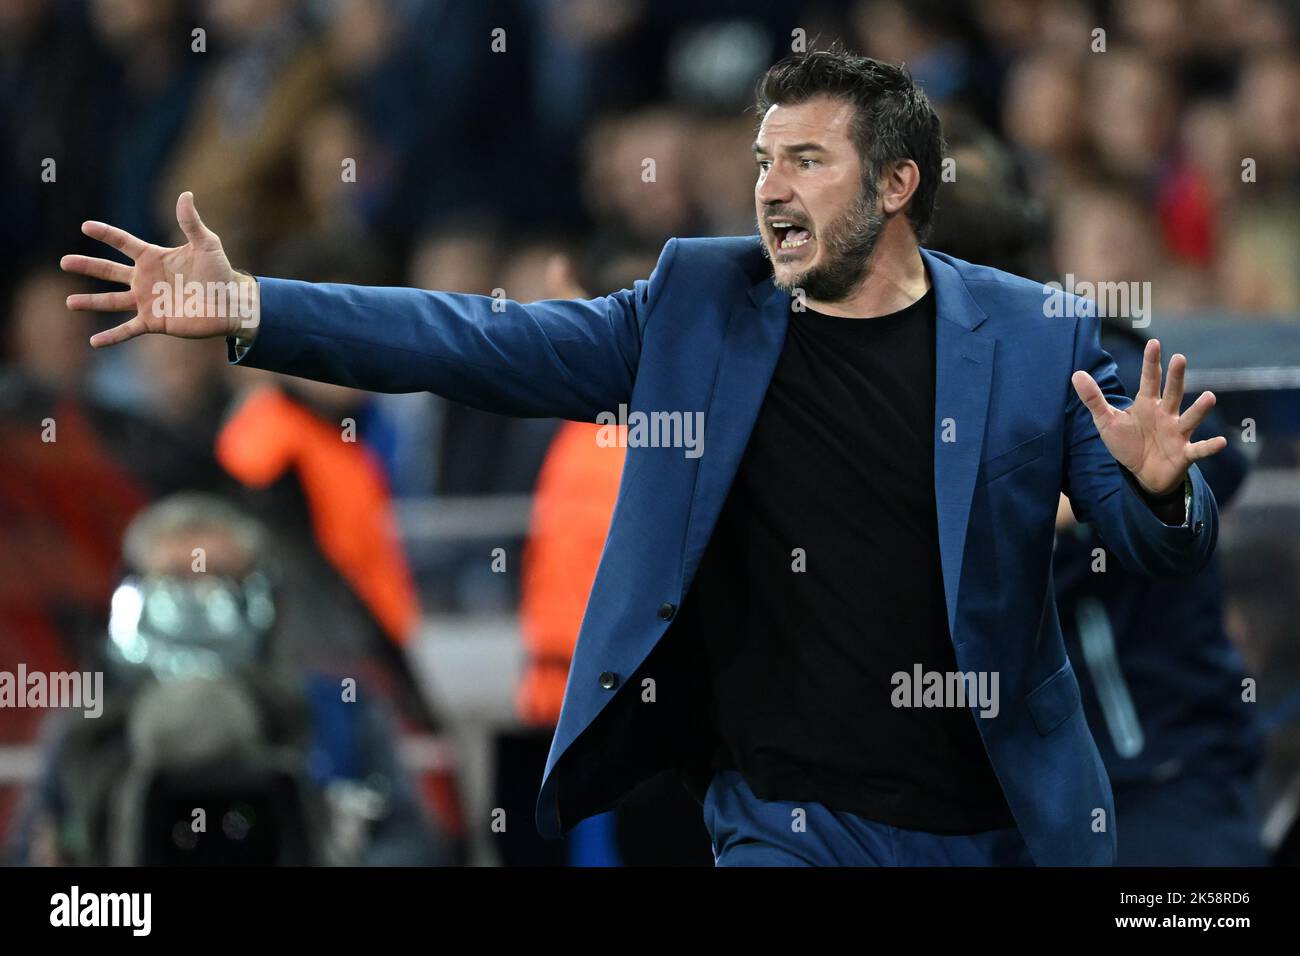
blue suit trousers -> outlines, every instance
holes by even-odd
[[[704,812],[717,866],[1034,866],[1033,860],[1017,828],[1010,828],[965,835],[946,835],[902,829],[845,812],[834,811],[816,802],[759,800],[738,772],[726,770],[716,772],[705,795]]]

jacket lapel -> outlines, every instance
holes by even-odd
[[[941,557],[950,632],[956,641],[956,610],[964,549],[974,488],[982,458],[994,359],[994,341],[976,332],[987,316],[972,298],[957,270],[923,248],[922,255],[936,293],[935,469],[934,484]],[[748,299],[737,305],[731,313],[705,419],[705,449],[697,474],[683,557],[683,589],[693,577],[743,455],[784,344],[791,299],[768,279],[752,286]]]
[[[949,264],[923,248],[922,252],[936,295],[935,468],[934,483],[942,568],[950,632],[955,643],[962,643],[956,632],[956,615],[964,549],[974,488],[983,454],[986,423],[994,362],[994,339],[976,332],[987,316],[974,301],[959,273]]]
[[[734,307],[730,315],[709,403],[705,415],[704,450],[697,473],[683,556],[683,590],[694,575],[739,466],[780,355],[786,335],[791,297],[776,287],[769,277],[750,288],[748,297]]]

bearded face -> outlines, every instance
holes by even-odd
[[[860,287],[887,221],[878,184],[870,171],[863,173],[863,159],[853,136],[855,109],[851,102],[831,96],[816,96],[802,103],[772,106],[765,114],[753,147],[758,174],[755,186],[755,209],[764,252],[772,266],[775,285],[793,295],[801,289],[806,299],[830,303],[848,300]]]
[[[762,244],[763,252],[774,267],[774,284],[792,296],[800,289],[806,298],[818,301],[837,302],[845,300],[853,294],[864,279],[885,222],[874,183],[868,177],[863,183],[854,202],[814,233],[798,214],[777,209],[767,211],[766,227],[760,220],[760,232],[770,238]],[[815,257],[807,257],[797,251],[810,245],[815,238],[821,247]],[[795,269],[777,269],[778,259],[781,265],[794,265]]]

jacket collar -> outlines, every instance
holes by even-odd
[[[950,257],[922,247],[919,250],[936,293],[937,315],[967,330],[975,330],[988,316],[975,301]],[[749,298],[762,312],[764,320],[774,320],[785,317],[789,310],[790,295],[775,287],[770,272],[749,288]]]

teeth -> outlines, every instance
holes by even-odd
[[[780,242],[780,248],[785,249],[791,249],[799,247],[810,241],[811,236],[795,241],[787,239]]]

